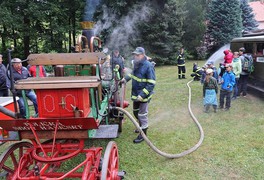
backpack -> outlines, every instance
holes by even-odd
[[[242,63],[242,69],[244,72],[251,73],[254,71],[253,58],[251,54],[246,54],[242,55],[244,56],[244,61]]]

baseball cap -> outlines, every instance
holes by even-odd
[[[242,48],[239,48],[239,51],[245,52],[245,48],[244,47],[240,47]]]
[[[207,65],[213,65],[214,64],[213,61],[209,61],[208,60]]]
[[[137,54],[137,55],[141,54],[145,54],[145,49],[141,47],[137,47],[134,52],[131,53],[133,54]]]
[[[11,61],[11,63],[21,63],[22,62],[21,59],[17,58],[13,58]]]

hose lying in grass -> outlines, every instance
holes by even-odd
[[[200,124],[194,115],[191,109],[191,89],[189,85],[193,80],[192,80],[187,83],[187,85],[189,90],[189,94],[188,109],[191,116],[193,120],[197,126],[199,130],[200,134],[200,138],[197,144],[196,144],[191,148],[187,150],[177,154],[170,154],[163,152],[160,150],[155,146],[152,143],[143,132],[139,125],[132,115],[129,112],[122,108],[118,107],[113,107],[116,109],[122,112],[127,115],[127,116],[132,122],[140,132],[146,142],[150,147],[153,150],[160,155],[165,157],[173,159],[174,158],[179,158],[189,154],[193,152],[198,149],[201,145],[203,141],[204,137],[204,132],[201,125]]]

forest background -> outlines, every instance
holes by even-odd
[[[233,38],[242,36],[243,32],[257,29],[258,24],[250,7],[247,0],[235,0],[231,1],[227,0],[163,0],[144,1],[136,0],[88,0],[84,1],[74,0],[2,0],[0,3],[0,52],[6,60],[7,49],[12,45],[16,48],[12,56],[26,59],[30,53],[71,52],[76,43],[76,37],[81,33],[82,29],[79,22],[86,21],[95,21],[95,34],[103,40],[103,46],[109,48],[110,50],[119,49],[124,57],[129,58],[133,49],[138,46],[142,46],[146,49],[148,56],[152,57],[158,65],[171,65],[176,63],[176,56],[180,47],[184,47],[189,59],[205,59],[220,47],[230,42]]]

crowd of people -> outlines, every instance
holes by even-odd
[[[209,112],[210,106],[213,106],[214,112],[217,112],[218,100],[217,102],[218,85],[220,90],[219,103],[219,108],[228,111],[231,106],[231,101],[236,99],[240,97],[247,97],[247,85],[248,79],[250,72],[249,70],[245,68],[247,62],[246,59],[251,55],[245,53],[245,48],[241,47],[238,52],[231,53],[231,50],[225,50],[224,53],[225,54],[224,61],[220,63],[218,69],[214,66],[214,62],[208,61],[202,68],[198,67],[197,63],[194,63],[193,68],[193,72],[191,75],[196,81],[200,81],[203,85],[203,98],[204,110],[207,114]]]

